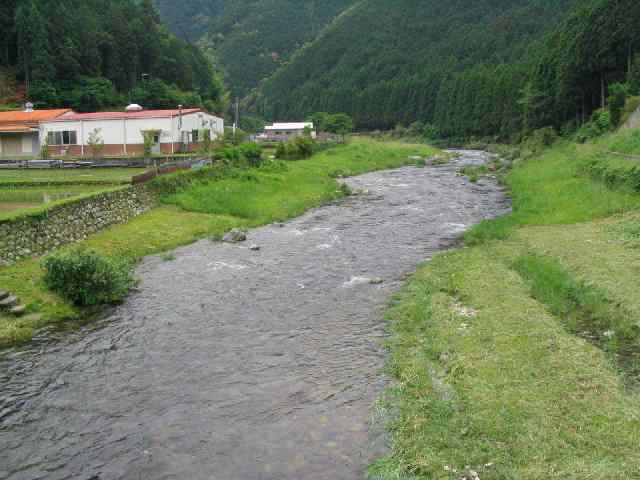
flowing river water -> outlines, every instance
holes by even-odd
[[[229,480],[362,479],[367,465],[388,448],[375,418],[375,401],[384,386],[382,342],[386,334],[383,312],[391,296],[420,262],[446,247],[473,223],[502,214],[508,209],[502,190],[491,180],[474,184],[456,174],[461,165],[484,163],[488,156],[482,152],[462,151],[460,158],[447,166],[401,169],[372,173],[347,180],[350,187],[365,192],[310,212],[286,224],[268,226],[251,231],[246,244],[225,244],[203,241],[177,250],[175,262],[149,257],[138,269],[140,289],[103,319],[71,332],[44,332],[29,345],[0,353],[0,480],[66,479],[99,480],[134,479]],[[254,243],[261,251],[249,250]]]

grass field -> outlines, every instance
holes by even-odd
[[[624,189],[612,189],[580,172],[586,158],[593,149],[562,144],[518,166],[506,178],[513,194],[514,214],[482,225],[467,235],[468,248],[440,255],[420,269],[387,312],[391,330],[389,372],[396,380],[381,404],[395,413],[390,424],[393,452],[370,468],[374,479],[447,479],[472,478],[471,470],[484,479],[619,479],[640,478],[640,249],[640,197]]]
[[[341,197],[347,194],[333,177],[339,175],[352,175],[374,170],[397,167],[413,162],[409,157],[418,154],[426,156],[434,154],[436,150],[425,146],[374,142],[364,139],[360,139],[321,153],[308,160],[287,163],[285,169],[250,169],[240,178],[195,185],[165,200],[167,204],[139,217],[124,225],[115,226],[93,236],[83,243],[105,254],[135,262],[148,255],[164,252],[202,238],[218,238],[233,228],[244,228],[290,218],[318,205]],[[43,285],[39,259],[33,259],[0,269],[0,285],[21,297],[27,304],[30,313],[40,313],[41,318],[14,319],[0,318],[0,345],[6,346],[29,340],[37,328],[63,320],[78,317],[80,313],[59,298],[49,293]]]
[[[94,168],[90,169],[0,169],[0,188],[4,184],[37,183],[74,183],[78,184],[85,183],[91,184],[97,182],[111,184],[118,184],[129,183],[132,177],[144,172],[145,168]]]

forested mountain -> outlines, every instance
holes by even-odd
[[[176,35],[212,48],[226,75],[227,84],[234,94],[243,96],[280,67],[288,62],[292,54],[306,43],[315,39],[322,29],[356,0],[187,0],[180,2],[173,0],[154,0],[162,17]]]
[[[255,109],[269,118],[296,118],[315,111],[345,111],[352,114],[361,128],[389,128],[400,122],[407,124],[417,120],[436,124],[446,135],[480,135],[498,132],[507,133],[520,130],[518,98],[528,73],[537,62],[542,36],[556,25],[571,7],[582,2],[577,0],[486,0],[443,2],[439,0],[363,0],[335,21],[316,41],[299,51],[288,65],[279,70],[251,100]]]
[[[28,86],[28,98],[43,106],[71,106],[79,110],[107,109],[134,100],[148,107],[174,107],[178,104],[206,106],[214,112],[225,109],[225,94],[221,79],[216,73],[211,62],[201,50],[174,36],[163,26],[151,0],[1,0],[0,5],[0,69],[4,79],[13,76]]]

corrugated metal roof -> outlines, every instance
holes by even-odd
[[[19,124],[23,123],[28,124],[36,124],[42,121],[48,121],[56,118],[71,111],[70,109],[54,109],[50,110],[35,110],[31,112],[21,111],[10,111],[0,112],[0,124],[8,123],[15,124]]]
[[[183,116],[204,111],[198,108],[180,110],[176,109],[170,110],[148,110],[125,112],[127,111],[115,112],[78,113],[69,113],[50,121],[57,121],[61,122],[68,121],[89,121],[110,120],[133,119],[160,118],[174,117],[180,115],[181,111]]]
[[[266,131],[279,130],[303,130],[308,127],[313,129],[314,125],[310,122],[299,122],[297,123],[274,123],[273,125],[264,127]]]

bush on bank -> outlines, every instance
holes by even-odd
[[[77,306],[86,307],[116,303],[123,299],[135,282],[133,278],[131,266],[90,249],[84,248],[76,248],[55,253],[46,257],[42,264],[45,272],[44,281],[49,288]]]

